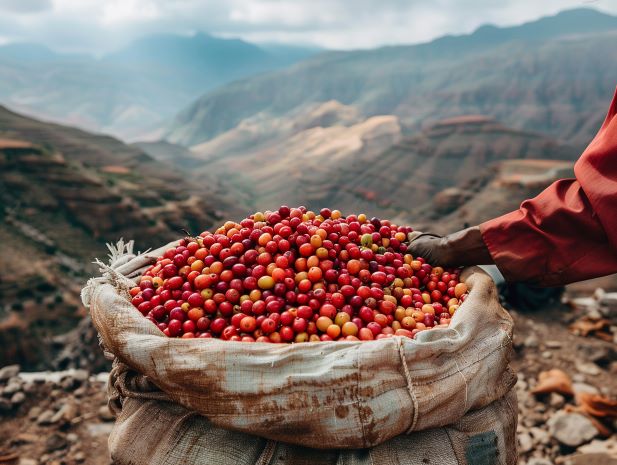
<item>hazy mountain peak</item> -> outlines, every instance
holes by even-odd
[[[11,44],[0,47],[0,101],[30,115],[63,122],[100,132],[107,132],[130,140],[161,132],[166,120],[171,118],[183,107],[208,90],[241,78],[286,66],[308,56],[312,51],[294,47],[282,47],[265,50],[254,44],[238,39],[219,38],[202,30],[192,35],[154,34],[135,40],[122,49],[98,59],[89,56],[57,53],[40,44]]]
[[[204,31],[200,31],[202,30],[198,31],[192,36],[196,39],[207,40],[215,39],[214,38],[214,36]]]
[[[4,60],[8,60],[16,62],[44,62],[56,59],[59,55],[47,47],[40,44],[23,42],[25,43],[11,43],[0,46],[0,59]]]
[[[132,42],[125,47],[115,52],[105,56],[105,60],[114,61],[128,62],[135,64],[144,61],[166,65],[170,62],[176,65],[189,66],[197,66],[201,63],[214,59],[222,59],[226,54],[229,60],[239,60],[251,55],[264,56],[265,52],[255,45],[238,39],[229,39],[215,37],[204,32],[199,32],[193,35],[187,36],[175,34],[155,34],[142,37]]]
[[[617,18],[614,16],[590,7],[581,7],[561,11],[552,16],[547,16],[538,21],[550,21],[555,19],[564,20],[564,19],[577,21],[585,19],[591,19],[603,21],[609,21],[613,23]]]
[[[501,27],[490,25],[484,25],[478,28],[472,35],[477,37],[488,38],[535,40],[579,33],[596,33],[617,28],[617,17],[599,11],[591,8],[578,8],[562,11],[552,16],[543,17],[517,26]]]
[[[513,26],[496,26],[492,24],[482,25],[470,34],[456,35],[447,35],[425,44],[415,46],[420,50],[424,51],[429,50],[433,53],[441,53],[453,55],[471,51],[484,50],[509,41],[542,41],[564,36],[583,34],[595,34],[606,31],[617,30],[617,17],[591,8],[578,8],[561,11],[555,15],[543,17],[536,20]]]

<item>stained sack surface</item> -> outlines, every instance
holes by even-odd
[[[511,389],[516,379],[509,366],[513,321],[500,304],[492,279],[478,268],[467,269],[462,276],[471,292],[454,316],[450,327],[423,332],[414,340],[399,337],[365,342],[323,342],[300,344],[243,343],[210,339],[168,339],[130,304],[127,289],[164,248],[139,257],[119,256],[104,270],[103,277],[91,280],[82,294],[104,346],[116,359],[110,381],[111,403],[119,418],[110,442],[112,454],[127,453],[119,446],[124,436],[137,443],[142,439],[156,445],[157,458],[142,463],[168,463],[165,454],[194,443],[191,450],[198,450],[194,463],[306,463],[298,460],[276,462],[277,457],[313,454],[312,463],[321,463],[316,456],[324,456],[324,463],[360,463],[377,454],[418,458],[425,439],[427,453],[448,455],[440,463],[508,464],[515,462],[516,404],[513,409]],[[230,441],[225,453],[217,451],[210,434]],[[198,461],[209,447],[222,461]],[[222,457],[234,450],[243,458],[227,462]],[[133,456],[126,460],[116,455],[117,463],[141,463]],[[402,450],[412,447],[416,452],[410,455]],[[398,460],[391,463],[426,463]],[[142,446],[137,453],[147,454]]]

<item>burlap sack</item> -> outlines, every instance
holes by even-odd
[[[105,271],[103,278],[91,280],[83,293],[84,303],[90,307],[93,322],[105,346],[125,365],[145,377],[131,390],[116,381],[115,386],[126,400],[122,408],[118,429],[123,427],[123,419],[149,408],[154,410],[151,423],[166,423],[158,427],[174,436],[170,440],[183,442],[189,433],[184,425],[188,419],[225,437],[236,438],[241,455],[244,441],[263,441],[216,428],[245,433],[291,444],[320,449],[357,449],[373,447],[400,435],[450,425],[471,424],[472,438],[495,428],[494,440],[498,443],[499,461],[490,463],[509,464],[514,448],[515,408],[510,408],[511,398],[489,405],[506,396],[516,381],[508,366],[513,322],[501,307],[492,280],[478,268],[470,269],[462,276],[470,288],[470,295],[454,317],[449,328],[420,333],[416,340],[395,338],[366,342],[315,343],[284,345],[167,338],[129,303],[126,290],[134,284],[124,276],[137,276],[151,257],[142,255],[126,263],[126,259],[114,257],[115,263]],[[426,434],[399,437],[387,443],[404,444]],[[148,396],[155,395],[154,400],[137,399],[144,384]],[[490,413],[505,408],[510,419],[504,423],[504,416]],[[473,410],[470,415],[483,419],[480,424],[464,415]],[[434,433],[451,437],[446,428]],[[139,428],[156,429],[156,424],[143,425]],[[115,432],[110,441],[112,448],[118,436]],[[150,438],[155,444],[166,438]],[[131,431],[132,439],[143,433]],[[444,441],[436,440],[433,450]]]
[[[111,406],[117,417],[116,424],[109,439],[109,448],[114,464],[124,465],[386,465],[515,465],[517,460],[516,447],[517,404],[514,389],[502,398],[481,409],[469,412],[449,426],[398,436],[372,448],[351,450],[335,450],[312,449],[269,440],[256,436],[218,428],[206,418],[171,401],[147,380],[124,365],[117,363],[112,372],[109,389]]]

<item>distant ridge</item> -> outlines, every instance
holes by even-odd
[[[229,84],[206,94],[178,114],[165,136],[169,141],[187,146],[199,144],[233,128],[244,120],[261,113],[281,117],[304,105],[332,100],[356,107],[364,115],[395,114],[406,128],[416,130],[428,122],[457,115],[479,113],[494,117],[510,126],[544,132],[582,146],[593,136],[603,118],[614,89],[617,68],[617,17],[586,8],[579,8],[513,27],[482,26],[470,35],[442,37],[426,44],[384,47],[373,50],[322,53],[286,69],[256,76]]]
[[[41,44],[17,43],[0,46],[0,102],[30,116],[53,120],[92,131],[108,133],[131,140],[155,133],[182,108],[204,92],[231,81],[289,65],[317,52],[313,49],[298,47],[262,47],[237,39],[220,38],[204,33],[199,33],[192,36],[161,34],[143,37],[114,52],[98,58],[84,54],[57,53]]]

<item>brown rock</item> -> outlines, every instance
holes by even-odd
[[[11,464],[16,462],[19,457],[16,453],[10,452],[4,452],[0,451],[0,463],[7,463]]]
[[[39,440],[39,436],[35,434],[29,433],[23,432],[25,433],[21,433],[12,441],[16,444],[25,444],[34,443],[38,441]]]
[[[28,413],[28,417],[30,420],[34,420],[38,418],[38,416],[42,413],[42,409],[38,406],[35,406],[31,408]]]
[[[538,347],[539,345],[539,340],[537,336],[533,333],[527,337],[523,343],[525,347],[533,349]]]
[[[13,379],[2,391],[2,394],[5,396],[10,397],[14,394],[21,391],[21,385],[18,380]]]
[[[16,392],[11,398],[11,403],[15,406],[22,404],[26,399],[26,395],[24,393],[20,391],[21,392]]]
[[[533,441],[531,435],[528,433],[522,433],[518,435],[518,439],[519,447],[518,449],[520,453],[526,453],[532,450],[533,448]]]
[[[546,341],[545,342],[545,346],[550,349],[558,349],[562,347],[562,343],[560,341],[554,340],[548,340]]]
[[[610,399],[599,395],[595,395],[588,393],[582,392],[576,394],[577,401],[583,411],[595,417],[609,417],[613,418],[617,417],[617,400]]]
[[[38,416],[37,420],[37,424],[42,425],[49,425],[53,423],[52,419],[54,416],[54,412],[51,410],[45,410]]]
[[[83,384],[87,382],[89,378],[90,375],[88,371],[83,369],[76,369],[72,374],[73,379],[77,382],[81,384]]]
[[[25,383],[22,387],[23,391],[28,394],[31,394],[37,391],[37,386],[35,383],[31,382],[27,383]]]
[[[0,414],[9,412],[11,411],[13,406],[12,405],[9,399],[3,398],[5,397],[0,397]]]
[[[594,386],[581,382],[575,382],[574,384],[573,382],[573,387],[574,391],[578,394],[582,393],[599,394],[599,390]]]
[[[549,419],[548,423],[550,434],[562,444],[572,447],[576,447],[588,442],[598,434],[598,430],[590,420],[582,414],[576,413],[568,413],[564,411],[559,411]]]
[[[549,460],[545,458],[541,458],[533,457],[535,458],[530,458],[526,465],[553,465],[553,463]]]
[[[9,365],[7,366],[2,367],[4,368],[0,368],[0,382],[3,382],[8,380],[11,378],[15,377],[19,374],[20,370],[20,366],[18,365]]]
[[[47,438],[46,443],[46,451],[51,452],[57,450],[66,448],[68,444],[65,436],[58,433],[53,433]]]
[[[612,347],[586,344],[581,344],[577,346],[577,351],[582,359],[602,365],[608,365],[612,361],[617,359],[617,352]]]
[[[115,417],[107,405],[103,405],[105,406],[101,406],[98,412],[99,418],[104,421],[108,422],[113,421],[115,421]]]
[[[581,454],[577,454],[573,456],[566,459],[563,465],[617,465],[617,458],[609,456],[608,454],[602,453],[585,453]]]
[[[576,369],[581,373],[592,376],[596,376],[600,374],[601,373],[601,369],[595,364],[591,362],[586,362],[580,361],[576,363]]]
[[[540,373],[538,383],[532,391],[533,394],[546,394],[556,392],[566,396],[573,396],[574,392],[572,386],[572,382],[569,376],[561,370],[557,369],[553,369],[551,370]]]
[[[589,316],[585,316],[574,322],[570,327],[569,326],[570,331],[576,334],[584,337],[594,333],[600,332],[607,331],[610,325],[609,321],[605,319],[593,318]]]
[[[544,445],[548,445],[550,442],[550,436],[548,432],[544,429],[537,427],[534,427],[530,428],[530,433],[535,443],[538,443]]]
[[[62,421],[63,422],[69,422],[73,420],[79,413],[76,405],[67,401],[56,413],[52,418],[50,422],[54,423]]]
[[[65,377],[59,383],[62,388],[67,391],[70,391],[74,389],[76,384],[74,379],[71,377]]]
[[[617,459],[617,435],[605,440],[594,440],[588,444],[582,446],[577,449],[577,453],[600,453],[607,454]]]
[[[565,403],[565,397],[560,394],[553,392],[550,396],[549,401],[549,405],[554,408],[558,409],[562,407]]]
[[[23,458],[23,457],[19,459],[18,465],[38,465],[39,462],[37,460],[29,458]]]

